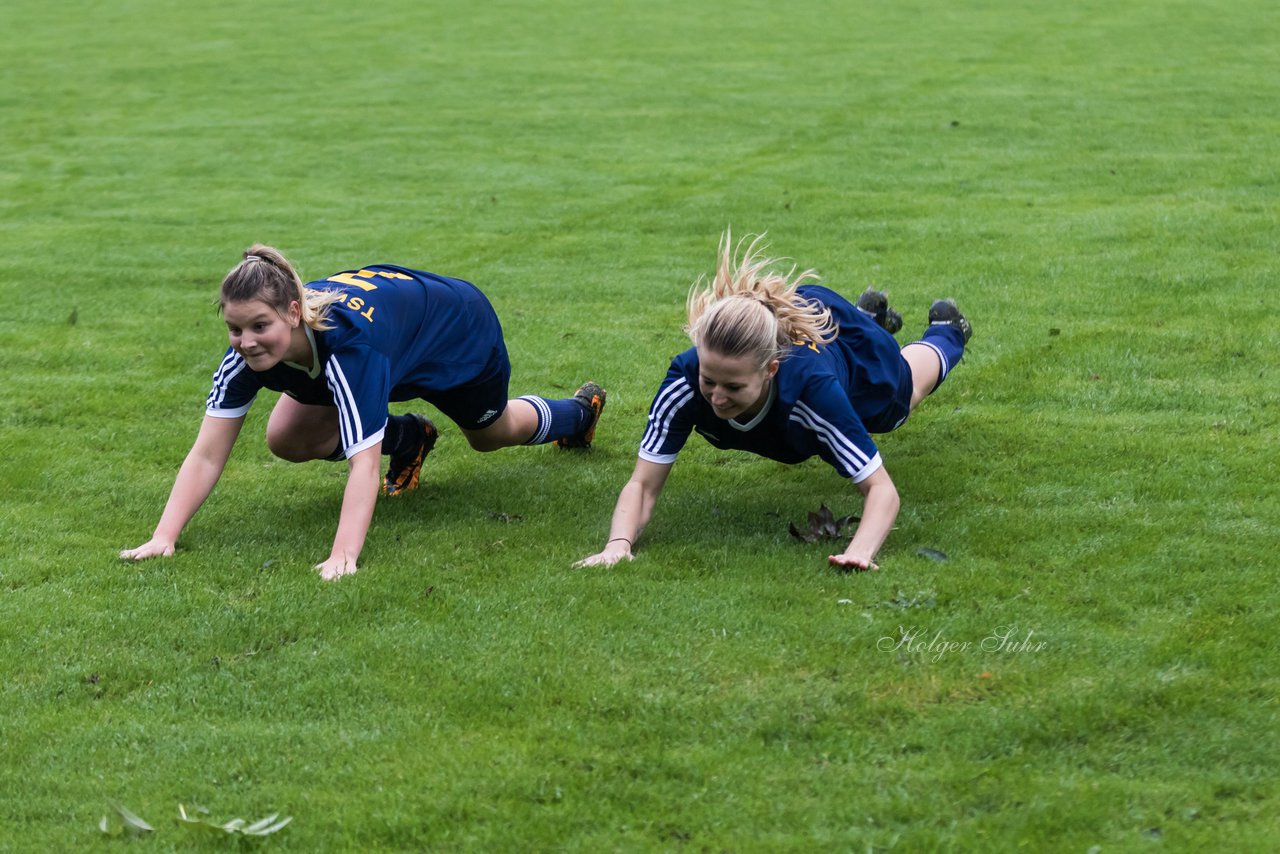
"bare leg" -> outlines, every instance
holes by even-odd
[[[901,354],[912,370],[913,388],[910,404],[911,411],[937,387],[941,373],[941,361],[936,351],[924,344],[914,343],[902,347]]]
[[[478,451],[486,452],[523,444],[533,437],[538,425],[537,413],[532,404],[523,400],[516,399],[509,401],[503,413],[495,422],[479,430],[462,430],[472,448]]]
[[[282,395],[271,413],[266,430],[266,439],[268,447],[274,455],[291,462],[300,462],[327,458],[338,448],[339,434],[337,408],[302,404],[287,395]]]

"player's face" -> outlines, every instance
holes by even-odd
[[[264,371],[278,364],[291,355],[290,349],[294,344],[294,331],[298,328],[300,317],[296,310],[297,302],[291,303],[288,316],[282,316],[277,310],[261,300],[228,303],[222,308],[231,346],[243,357],[251,370]]]
[[[778,370],[779,362],[774,360],[761,370],[756,360],[750,357],[728,357],[710,350],[699,349],[699,386],[702,394],[712,407],[716,416],[725,420],[744,417],[754,417],[766,401],[772,379]]]

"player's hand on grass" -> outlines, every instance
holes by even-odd
[[[841,568],[847,571],[859,572],[879,570],[879,566],[872,560],[842,554],[838,555],[830,555],[828,561],[830,566]]]
[[[155,538],[136,548],[122,550],[119,555],[121,559],[139,561],[155,557],[165,557],[172,556],[175,552],[175,543],[165,540]]]
[[[332,555],[325,561],[313,567],[319,572],[322,579],[328,581],[335,580],[342,576],[352,574],[357,571],[357,558],[344,555]]]
[[[606,567],[613,566],[624,558],[629,561],[635,559],[628,546],[617,548],[608,548],[601,552],[583,559],[573,564],[573,568],[581,568],[595,566],[602,566]]]

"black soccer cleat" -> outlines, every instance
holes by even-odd
[[[393,454],[390,458],[388,470],[382,486],[382,493],[387,496],[396,497],[418,488],[421,469],[426,457],[432,450],[438,439],[438,430],[430,420],[421,415],[409,413],[421,429],[421,442],[412,450],[397,454]]]
[[[887,294],[868,286],[866,291],[858,299],[856,305],[858,309],[871,316],[876,323],[891,334],[896,334],[903,326],[902,316],[896,311],[889,307]]]
[[[928,314],[929,325],[949,325],[954,327],[962,333],[965,345],[969,342],[972,335],[971,324],[958,308],[954,299],[937,299],[932,305]]]
[[[586,382],[573,395],[573,399],[589,411],[587,424],[579,433],[555,440],[555,444],[563,449],[590,448],[592,443],[597,425],[604,408],[607,394],[605,389],[593,382]]]

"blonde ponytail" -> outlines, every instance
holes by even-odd
[[[814,270],[808,269],[797,274],[795,265],[784,275],[770,270],[778,262],[763,255],[763,234],[751,239],[739,261],[735,261],[731,233],[726,231],[720,242],[717,269],[710,283],[701,278],[691,288],[687,301],[688,319],[685,330],[695,345],[731,358],[750,357],[763,369],[768,363],[785,355],[793,343],[805,341],[823,345],[835,339],[837,329],[829,310],[816,301],[806,299],[794,293],[797,286],[819,278]]]

